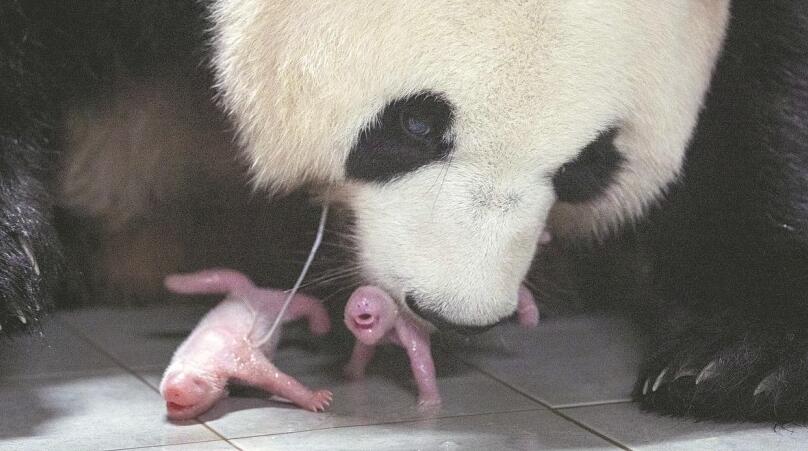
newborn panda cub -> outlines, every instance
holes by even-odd
[[[183,294],[227,294],[226,298],[205,316],[177,350],[164,374],[159,390],[166,402],[168,418],[179,420],[193,418],[207,411],[219,400],[227,396],[227,381],[235,381],[262,389],[287,399],[301,407],[313,411],[324,411],[332,401],[332,393],[327,390],[312,391],[290,376],[277,369],[269,360],[277,347],[278,334],[266,336],[280,312],[286,297],[285,293],[278,290],[257,288],[245,275],[235,271],[222,269],[203,271],[191,274],[172,275],[165,278],[165,285],[172,292]],[[305,318],[313,335],[325,335],[330,329],[330,322],[326,311],[319,301],[298,293],[293,298],[283,318],[283,322]]]
[[[441,402],[436,381],[435,369],[430,346],[430,335],[432,328],[408,314],[399,310],[397,303],[384,290],[371,286],[363,286],[354,291],[346,305],[344,321],[347,327],[357,339],[351,358],[343,371],[347,378],[356,379],[363,377],[367,366],[373,357],[377,345],[384,342],[390,342],[404,348],[407,353],[419,393],[418,404],[423,407],[438,406]],[[526,287],[521,286],[518,296],[517,318],[521,326],[528,328],[536,327],[539,320],[539,312],[532,294]]]
[[[227,395],[227,382],[236,381],[260,388],[287,399],[308,410],[321,411],[328,407],[332,399],[332,392],[325,390],[311,391],[292,377],[281,372],[269,361],[277,346],[277,334],[267,335],[282,307],[287,294],[279,290],[258,288],[244,275],[236,271],[220,269],[202,271],[197,273],[167,276],[164,284],[172,292],[183,294],[227,294],[226,298],[205,316],[175,353],[162,379],[160,391],[166,403],[169,418],[179,420],[193,418],[205,412]],[[441,403],[437,385],[429,338],[432,328],[411,316],[400,312],[396,303],[389,295],[377,287],[365,286],[357,289],[351,296],[345,309],[345,324],[357,339],[351,359],[343,372],[352,379],[362,378],[377,345],[385,341],[402,346],[407,352],[418,388],[420,406],[435,406]],[[294,295],[284,318],[284,323],[306,317],[313,335],[325,335],[330,329],[328,314],[320,302],[306,295]],[[517,316],[522,327],[535,327],[540,319],[533,295],[524,286],[519,290]]]

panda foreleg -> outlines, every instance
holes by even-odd
[[[12,2],[0,2],[0,50],[0,160],[0,328],[0,337],[35,325],[49,305],[61,271],[61,250],[52,222],[52,204],[47,181],[51,177],[55,159],[55,143],[54,120],[57,109],[50,80],[51,72],[43,45],[38,37],[36,24],[31,21],[39,7],[48,8],[50,4],[43,2]]]
[[[61,248],[52,223],[52,208],[49,194],[41,174],[45,151],[34,144],[27,144],[18,139],[0,136],[0,328],[0,336],[35,325],[52,301],[51,296],[61,272]]]

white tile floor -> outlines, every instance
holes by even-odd
[[[59,314],[50,322],[43,337],[21,339],[0,348],[0,450],[64,450],[163,449],[182,451],[285,449],[318,450],[358,449],[521,450],[544,449],[808,449],[808,429],[775,430],[766,425],[696,423],[641,413],[628,399],[640,345],[625,322],[609,318],[587,317],[545,320],[536,331],[526,332],[508,325],[467,341],[443,340],[444,351],[436,351],[440,388],[445,402],[440,410],[428,413],[417,411],[414,390],[402,351],[393,348],[378,355],[366,381],[349,382],[338,376],[342,356],[325,343],[313,341],[299,330],[290,330],[275,363],[311,386],[330,388],[336,394],[332,408],[327,413],[313,414],[270,399],[254,391],[239,391],[194,422],[170,423],[164,418],[164,406],[155,386],[174,349],[210,304],[181,302],[169,307],[128,310],[96,309]]]

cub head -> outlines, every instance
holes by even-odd
[[[641,214],[677,175],[722,41],[728,13],[728,0],[684,0],[675,2],[563,0],[510,0],[497,2],[357,0],[323,0],[315,2],[248,0],[217,0],[213,8],[215,67],[223,102],[235,122],[258,184],[273,190],[286,190],[308,183],[331,187],[332,197],[345,203],[355,212],[357,246],[363,277],[436,325],[463,328],[487,327],[515,312],[518,290],[531,262],[541,232],[548,227],[554,236],[598,236]]]

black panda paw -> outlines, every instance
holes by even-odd
[[[732,420],[773,421],[779,423],[802,423],[808,420],[808,331],[791,321],[787,324],[735,323],[724,320],[716,320],[693,327],[661,340],[644,365],[633,394],[644,409],[666,414],[707,419]]]

